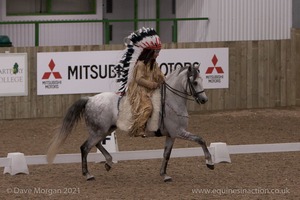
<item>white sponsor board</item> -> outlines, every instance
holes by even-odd
[[[65,52],[43,53],[38,53],[37,58],[37,95],[64,94],[89,93],[96,93],[108,91],[118,91],[118,83],[116,83],[116,75],[113,71],[114,66],[120,60],[123,51],[93,51],[89,52]],[[165,49],[161,50],[160,55],[157,60],[162,70],[165,75],[169,74],[177,68],[190,65],[195,65],[200,64],[200,68],[201,74],[204,80],[204,87],[208,89],[211,88],[228,88],[228,48],[209,48],[205,49]]]
[[[200,64],[200,73],[203,79],[204,88],[209,89],[229,88],[229,55],[228,48],[198,48],[196,49],[167,49],[161,51],[157,61],[160,65],[161,70],[165,73],[171,73],[175,69],[179,67],[192,65],[196,65]]]
[[[112,71],[115,65],[122,56],[122,51],[92,51],[88,52],[65,52],[43,53],[37,53],[37,95],[64,94],[94,93],[109,91],[116,91],[118,86],[116,82],[116,74]]]
[[[28,88],[27,67],[27,53],[3,53],[5,54],[0,54],[0,96],[27,96],[28,94]]]

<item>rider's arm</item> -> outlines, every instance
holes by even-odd
[[[143,72],[143,68],[146,67],[140,62],[134,67],[137,67],[136,76],[135,74],[135,79],[138,85],[145,87],[149,89],[156,89],[159,85],[159,84],[153,81],[147,80],[144,76]]]
[[[140,78],[136,80],[138,84],[149,89],[156,89],[158,87],[158,83],[144,79],[145,78],[140,77]]]

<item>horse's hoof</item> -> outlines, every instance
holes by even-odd
[[[106,171],[110,171],[110,170],[112,167],[107,163],[105,163],[105,167]]]
[[[95,177],[92,175],[87,175],[86,178],[87,181],[95,180]]]
[[[169,176],[165,176],[164,178],[164,182],[172,182],[172,178]]]
[[[212,164],[206,164],[206,165],[209,169],[214,170],[214,165]]]

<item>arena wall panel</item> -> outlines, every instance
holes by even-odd
[[[163,48],[171,49],[178,48],[206,48],[229,47],[229,89],[211,89],[206,90],[209,100],[205,105],[199,105],[193,102],[188,103],[188,111],[217,110],[247,109],[250,108],[268,108],[300,105],[300,81],[296,78],[300,76],[300,63],[299,59],[300,47],[300,30],[292,30],[293,40],[272,40],[250,41],[191,43],[174,43],[164,44]],[[0,119],[32,118],[43,117],[62,117],[69,106],[82,96],[94,95],[92,94],[54,95],[37,96],[37,79],[36,74],[37,52],[89,51],[110,50],[122,50],[124,45],[100,45],[88,46],[68,46],[46,47],[8,47],[0,48],[0,53],[7,51],[14,53],[28,53],[29,83],[29,96],[0,97]]]

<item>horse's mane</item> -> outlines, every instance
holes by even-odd
[[[180,67],[182,68],[178,68],[176,69],[172,72],[166,76],[166,80],[170,79],[174,77],[177,77],[181,72],[185,71],[188,67]]]

